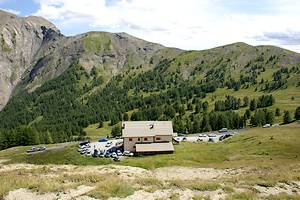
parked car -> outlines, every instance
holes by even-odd
[[[122,156],[122,154],[121,150],[117,150],[116,154],[118,155],[116,156]]]
[[[199,142],[203,141],[203,138],[199,138],[198,137],[197,142]]]
[[[128,151],[124,151],[123,154],[125,156],[133,156],[134,155],[133,152]]]
[[[219,138],[219,142],[220,141],[224,140],[225,135],[221,135]]]
[[[107,142],[109,140],[106,138],[101,138],[100,137],[99,142]]]
[[[93,151],[92,157],[98,157],[98,155],[99,153],[97,149],[94,149],[94,153]]]
[[[37,149],[39,151],[45,151],[46,149],[46,147],[42,146]]]
[[[104,156],[107,158],[111,157],[111,153],[107,151]]]
[[[185,136],[185,134],[183,133],[179,133],[176,135],[181,136]]]
[[[111,155],[112,158],[117,157],[117,156],[116,152],[112,152]]]
[[[280,125],[278,124],[273,124],[272,127],[278,127]]]
[[[80,152],[80,154],[85,154],[86,152],[85,148],[84,150],[83,148]]]
[[[213,138],[209,138],[208,142],[215,142]]]
[[[34,147],[31,147],[30,149],[25,152],[29,153],[36,152],[38,150]]]
[[[112,141],[108,141],[105,146],[105,147],[109,147],[112,146]]]
[[[219,130],[220,134],[222,132],[228,132],[228,129],[227,128],[223,128]]]
[[[86,156],[91,156],[92,154],[90,150],[86,150]]]
[[[79,145],[80,148],[82,148],[82,147],[87,145],[88,143],[89,145],[89,141],[84,141],[86,142],[81,142]]]
[[[211,133],[207,136],[210,137],[215,137],[218,136],[214,133]]]
[[[270,128],[271,125],[270,124],[267,124],[263,125],[263,128]]]
[[[104,151],[100,151],[99,156],[100,157],[104,158],[103,157],[105,156],[105,152]]]
[[[120,162],[121,160],[119,159],[121,158],[117,156],[112,159],[116,162]]]
[[[205,134],[199,134],[199,137],[207,137],[207,135]]]

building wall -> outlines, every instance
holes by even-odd
[[[172,138],[174,138],[170,135],[165,135],[163,136],[155,136],[155,141],[153,142],[167,142],[165,141],[169,142],[172,142]]]
[[[125,151],[130,151],[134,152],[136,151],[135,146],[136,143],[141,143],[158,142],[167,142],[165,141],[172,142],[173,137],[169,135],[163,135],[165,136],[145,137],[132,137],[130,142],[130,138],[123,138],[124,150]]]
[[[136,138],[138,137],[127,138],[123,138],[124,150],[125,151],[130,151],[134,152],[136,151],[135,147],[134,147],[136,143],[143,143],[143,142],[145,143],[154,142],[154,137],[152,136],[150,137],[140,137]],[[131,138],[131,142],[130,140]]]

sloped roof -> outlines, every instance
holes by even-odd
[[[158,136],[169,135],[173,136],[173,131],[172,122],[170,121],[127,121],[122,123],[122,136],[125,137],[141,137]]]
[[[174,151],[174,148],[172,142],[167,142],[163,143],[144,143],[136,144],[136,152],[140,153],[143,152],[167,152]]]

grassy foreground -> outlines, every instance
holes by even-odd
[[[60,149],[46,151],[42,153],[30,154],[23,153],[29,147],[18,147],[0,151],[0,160],[7,160],[3,165],[10,164],[25,163],[43,165],[35,169],[20,169],[2,172],[0,166],[0,175],[5,184],[1,184],[0,189],[0,194],[6,194],[13,189],[22,188],[28,188],[39,193],[63,191],[70,189],[75,189],[83,184],[95,188],[86,195],[98,198],[105,199],[112,196],[123,197],[133,194],[134,191],[142,189],[148,192],[153,192],[159,189],[177,189],[182,190],[189,189],[195,191],[221,191],[226,194],[226,199],[300,199],[297,193],[300,188],[294,189],[294,194],[288,194],[284,193],[268,195],[262,198],[256,186],[267,188],[276,186],[279,184],[284,184],[288,186],[293,186],[294,181],[300,181],[300,123],[294,123],[288,125],[277,127],[273,127],[266,129],[260,128],[250,129],[231,138],[219,143],[194,143],[182,142],[178,145],[175,145],[175,153],[171,154],[128,158],[119,163],[115,163],[109,159],[105,159],[88,157],[78,154],[76,144],[69,144]],[[108,173],[102,176],[96,172],[88,172],[84,174],[72,175],[64,169],[58,170],[52,168],[50,164],[68,164],[77,165],[78,168],[89,165],[94,166],[112,164],[140,167],[154,172],[157,168],[176,166],[202,168],[212,168],[224,170],[229,169],[241,169],[246,171],[242,174],[234,177],[230,177],[207,181],[199,179],[192,181],[176,179],[169,181],[165,181],[155,178],[136,178],[125,181],[114,173]],[[193,199],[211,199],[201,194],[194,195]],[[170,199],[178,199],[180,194],[174,193],[169,196]],[[47,184],[40,184],[44,178],[47,178]]]
[[[153,169],[161,167],[174,166],[199,167],[212,167],[216,168],[243,167],[251,165],[258,166],[272,166],[284,164],[284,165],[296,163],[300,163],[300,124],[296,122],[292,124],[276,127],[272,127],[267,129],[259,128],[250,129],[229,139],[222,142],[214,143],[196,143],[182,142],[178,145],[175,145],[175,150],[174,154],[157,155],[153,156],[137,157],[124,160],[117,164],[140,167],[146,169]],[[48,150],[42,153],[26,154],[24,151],[30,147],[17,147],[0,151],[0,159],[7,159],[9,163],[51,164],[97,165],[114,163],[109,159],[93,158],[81,155],[77,151],[77,143],[70,143],[63,147],[53,150]]]

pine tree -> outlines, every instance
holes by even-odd
[[[294,117],[296,120],[300,120],[300,106],[298,106],[295,111],[294,116]]]
[[[286,110],[285,109],[283,119],[283,123],[286,124],[290,123],[292,120],[292,119],[290,111]]]

